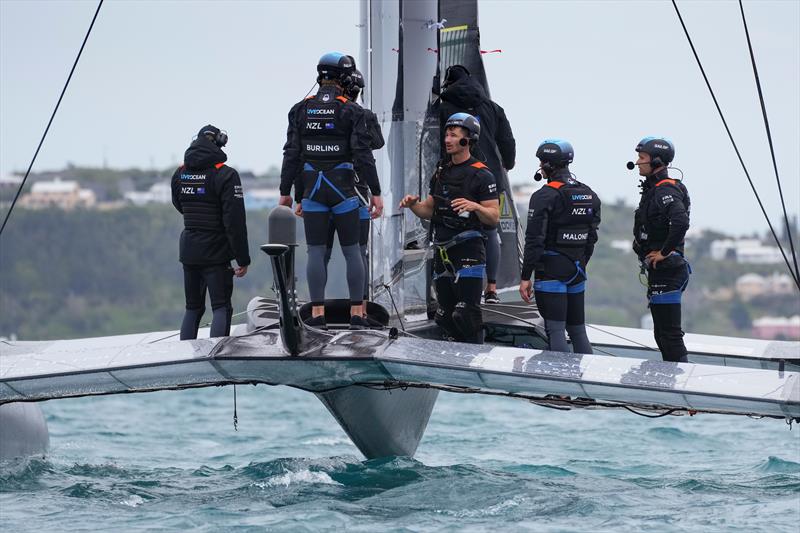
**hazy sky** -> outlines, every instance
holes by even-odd
[[[288,108],[312,87],[317,58],[328,49],[359,54],[358,3],[353,1],[107,1],[104,7],[34,170],[61,168],[68,162],[83,165],[162,167],[178,164],[193,133],[208,121],[228,130],[231,138],[228,150],[231,165],[260,172],[280,163]],[[517,139],[518,163],[510,178],[517,183],[530,180],[535,168],[535,148],[544,137],[562,137],[572,142],[577,154],[572,170],[609,202],[621,197],[633,204],[637,199],[636,175],[623,167],[639,138],[651,134],[671,137],[677,148],[676,164],[684,170],[693,201],[693,224],[739,233],[766,228],[698,70],[669,1],[479,1],[482,48],[504,50],[484,57],[493,98],[505,108]],[[0,175],[27,167],[96,6],[96,1],[32,1],[0,0]],[[682,1],[678,3],[749,168],[776,223],[780,207],[737,2],[733,1]],[[745,2],[745,7],[766,100],[786,199],[792,212],[798,212],[800,189],[797,156],[800,141],[800,3],[796,0]]]

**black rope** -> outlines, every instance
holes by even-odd
[[[384,283],[383,286],[387,292],[390,298],[392,305],[399,320],[401,328],[404,333],[406,330],[404,322],[401,314],[400,314],[393,297],[390,285]]]
[[[234,384],[233,387],[234,410],[233,416],[233,420],[234,430],[238,432],[238,425],[237,402],[237,397],[236,384]]]
[[[724,126],[752,190],[757,200],[759,206],[786,264],[792,278],[800,291],[800,282],[789,261],[771,222],[753,182],[748,171],[725,118],[698,55],[675,0],[671,0],[692,51]]]
[[[739,5],[751,60],[755,80],[758,91],[761,108],[768,141],[770,149],[772,162],[782,207],[784,220],[788,237],[796,275],[800,278],[800,268],[798,268],[798,263],[793,241],[792,233],[784,199],[781,183],[777,166],[775,152],[761,85],[748,28],[743,7],[742,0],[739,0]]]
[[[670,415],[678,411],[681,411],[685,409],[680,409],[676,408],[670,409],[660,414],[654,415],[647,414],[639,412],[633,409],[626,405],[623,405],[622,407],[632,413],[646,418],[659,418]]]
[[[100,0],[96,10],[78,53],[76,57],[71,70],[47,125],[28,168],[5,217],[0,232],[0,236],[5,228],[12,212],[28,178],[36,159],[45,139],[66,91],[88,39],[101,8],[104,0]]]

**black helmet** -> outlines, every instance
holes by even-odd
[[[357,69],[353,69],[353,71],[350,75],[350,83],[345,89],[346,96],[355,101],[365,86],[364,78],[361,72]]]
[[[564,168],[573,162],[574,154],[574,150],[571,144],[566,141],[558,139],[545,139],[539,146],[536,152],[536,157],[544,164],[548,165],[552,169]]]
[[[667,165],[674,159],[675,151],[673,143],[667,139],[658,137],[646,137],[639,141],[635,149],[636,152],[643,152],[651,155],[651,167],[656,168]]]
[[[323,55],[320,59],[317,66],[318,77],[318,81],[329,80],[341,81],[355,70],[355,62],[352,57],[338,52],[330,52]]]
[[[197,135],[198,138],[205,136],[206,137],[213,142],[220,148],[224,147],[228,141],[228,136],[226,132],[221,130],[213,125],[209,124],[200,129]]]
[[[468,138],[472,143],[477,142],[480,135],[480,129],[481,129],[479,121],[473,116],[467,113],[461,112],[453,114],[449,117],[445,125],[445,129],[449,127],[456,126],[462,127],[468,131]]]

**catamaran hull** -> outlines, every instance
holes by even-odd
[[[7,460],[15,458],[45,454],[49,447],[49,433],[46,421],[41,409],[37,404],[25,403],[11,403],[0,406],[0,460]]]

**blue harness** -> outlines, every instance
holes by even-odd
[[[326,177],[323,171],[318,171],[317,179],[311,192],[307,198],[302,199],[301,204],[304,212],[320,212],[324,213],[331,212],[335,215],[348,213],[362,206],[357,196],[347,197]],[[341,202],[331,207],[313,200],[314,196],[319,190],[323,182],[329,186],[332,190],[342,198]],[[353,170],[353,164],[346,162],[335,165],[334,169]],[[315,171],[316,169],[308,163],[304,163],[304,171]]]
[[[690,275],[692,274],[692,268],[688,261],[686,261],[687,271],[687,275],[685,280],[679,289],[678,289],[657,294],[651,294],[649,298],[649,304],[680,304],[682,295],[688,285]],[[681,252],[673,251],[672,253],[679,255],[685,259],[685,257]]]
[[[445,277],[454,277],[456,283],[461,278],[483,278],[485,274],[486,264],[466,266],[456,271],[454,266],[447,253],[447,250],[452,247],[474,238],[480,238],[484,239],[485,235],[481,232],[476,230],[469,230],[460,233],[446,241],[433,243],[437,250],[445,270],[440,273],[433,272],[433,281]]]
[[[546,293],[573,294],[581,293],[585,291],[585,287],[588,276],[581,266],[579,261],[574,261],[576,268],[575,274],[566,281],[556,280],[534,281],[534,290]],[[552,256],[559,255],[564,255],[554,251],[545,250],[544,255]],[[570,285],[579,275],[583,276],[584,280],[574,285]]]

